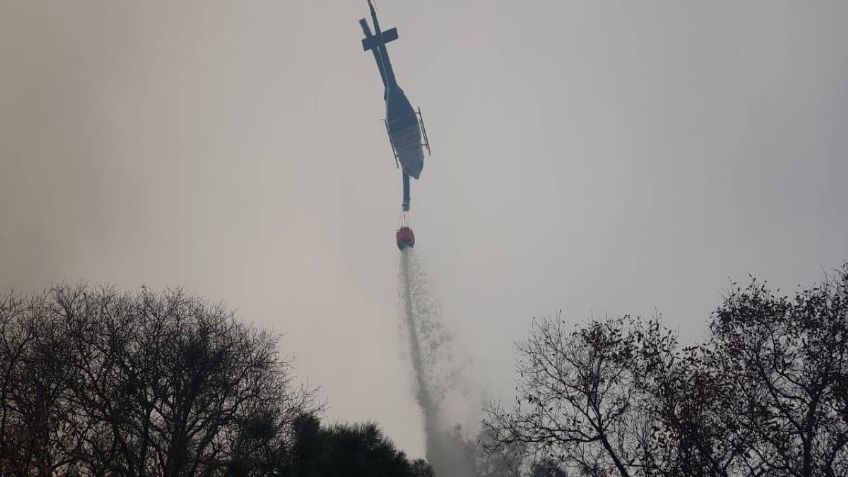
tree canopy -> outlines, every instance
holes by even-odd
[[[628,317],[592,321],[577,327],[568,326],[560,316],[535,321],[527,339],[519,343],[517,400],[513,406],[490,405],[484,427],[491,439],[487,447],[490,452],[519,444],[549,466],[553,464],[568,475],[605,476],[693,475],[742,476],[848,476],[848,263],[841,270],[819,283],[785,297],[754,278],[745,286],[735,284],[708,321],[708,335],[702,343],[686,347],[658,319],[644,320]]]
[[[144,288],[136,294],[120,293],[111,288],[57,286],[46,293],[25,297],[9,294],[0,301],[0,476],[105,475],[159,476],[230,475],[330,475],[327,469],[363,469],[358,475],[423,476],[429,468],[424,462],[409,462],[373,424],[319,428],[312,390],[294,384],[291,362],[280,354],[278,336],[238,321],[232,312],[176,290],[158,294]]]
[[[422,460],[409,461],[382,432],[376,424],[370,423],[349,425],[339,424],[328,427],[322,427],[318,418],[312,414],[304,414],[295,419],[294,432],[295,437],[289,458],[282,466],[282,475],[305,477],[326,477],[358,475],[394,477],[432,477],[433,473],[428,464]]]

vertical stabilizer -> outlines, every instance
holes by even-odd
[[[385,44],[398,39],[398,33],[396,28],[392,28],[384,32],[380,28],[375,8],[373,4],[372,0],[368,0],[369,7],[374,27],[374,35],[370,34],[366,19],[361,19],[360,23],[366,36],[362,41],[363,49],[366,51],[371,50],[374,54],[385,85],[387,89],[397,86],[396,80]]]

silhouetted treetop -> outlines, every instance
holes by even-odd
[[[14,295],[5,297],[0,308],[0,431],[0,473],[47,475],[70,468],[81,475],[177,475],[223,474],[232,461],[260,461],[285,446],[291,422],[298,413],[314,408],[309,391],[293,384],[290,361],[280,356],[277,336],[238,322],[231,312],[175,290],[157,294],[144,288],[137,294],[118,293],[115,289],[59,286],[43,294],[26,298]]]
[[[848,264],[819,284],[801,289],[790,297],[769,289],[765,283],[752,278],[746,286],[735,285],[707,322],[709,334],[702,344],[682,348],[675,335],[656,320],[641,320],[628,317],[592,321],[578,327],[569,326],[559,317],[534,321],[529,337],[519,344],[518,383],[515,406],[491,405],[483,427],[491,438],[487,449],[494,453],[520,444],[540,464],[533,469],[544,474],[647,476],[848,476]]]

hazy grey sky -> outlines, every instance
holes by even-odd
[[[382,25],[399,27],[400,39],[389,47],[401,86],[424,113],[434,152],[413,190],[413,222],[420,256],[463,352],[474,359],[474,376],[491,396],[508,398],[512,388],[512,341],[524,337],[531,317],[563,311],[575,323],[593,314],[660,314],[688,340],[700,337],[707,316],[731,281],[753,273],[784,289],[815,280],[848,258],[848,1],[637,1],[379,1]],[[124,288],[178,286],[236,309],[241,317],[284,332],[284,349],[296,355],[299,376],[322,388],[330,419],[379,421],[401,448],[422,455],[421,419],[410,394],[412,382],[398,329],[397,260],[393,234],[399,220],[400,184],[382,123],[382,87],[372,58],[361,51],[358,19],[368,13],[365,1],[58,1],[4,0],[0,5],[0,287],[32,291],[62,280],[112,283]]]

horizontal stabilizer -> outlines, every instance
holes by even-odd
[[[398,39],[398,33],[396,28],[392,28],[385,31],[378,35],[370,36],[362,40],[363,49],[366,51],[371,50],[377,47]]]

